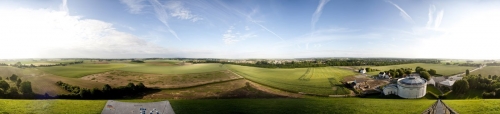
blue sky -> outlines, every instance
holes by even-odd
[[[90,57],[121,58],[150,57],[228,58],[292,58],[315,57],[383,57],[492,59],[500,59],[500,54],[492,53],[488,49],[494,49],[500,36],[500,5],[500,1],[476,0],[467,1],[405,0],[371,0],[367,1],[351,0],[296,0],[292,1],[280,0],[245,0],[241,1],[231,0],[210,1],[196,0],[165,1],[161,0],[72,0],[66,1],[48,0],[46,1],[0,1],[0,32],[7,33],[0,37],[5,44],[0,47],[0,58],[29,58]]]

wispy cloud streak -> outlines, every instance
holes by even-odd
[[[434,16],[436,11],[436,7],[433,5],[432,4],[429,8],[429,11],[428,16],[429,16],[426,26],[426,28],[431,29],[431,28],[434,29],[438,29],[440,25],[444,14],[444,10],[440,10],[436,15],[436,17],[434,20]],[[432,25],[433,24],[435,25]]]
[[[311,23],[311,31],[314,31],[315,27],[315,25],[319,19],[320,15],[321,17],[322,10],[325,4],[326,4],[330,1],[328,0],[320,0],[319,4],[317,8],[313,14],[312,16]]]
[[[272,31],[270,30],[266,27],[254,21],[251,21],[254,23],[258,25],[267,31],[271,33],[282,40],[283,42],[284,40],[284,39]]]
[[[62,0],[62,4],[60,6],[60,10],[65,12],[69,12],[69,10],[67,6],[67,0]]]
[[[180,41],[182,40],[178,37],[178,36],[174,30],[172,30],[168,23],[168,14],[165,10],[165,9],[161,3],[160,3],[156,0],[149,0],[149,1],[152,5],[156,14],[157,18],[167,27],[168,31],[172,34]]]
[[[396,8],[400,10],[400,15],[407,21],[413,24],[415,24],[414,20],[412,19],[410,15],[407,14],[405,10],[404,10],[396,4],[390,1],[385,1],[391,4],[396,7]]]
[[[146,5],[141,4],[141,2],[145,1],[143,0],[121,0],[119,1],[125,4],[129,7],[129,12],[135,14],[136,14],[140,13],[145,6]]]

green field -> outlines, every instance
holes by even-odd
[[[77,78],[92,74],[103,72],[127,66],[124,64],[120,64],[116,63],[114,64],[80,64],[63,66],[45,67],[39,67],[38,69],[45,71],[45,72],[60,76],[66,77]]]
[[[500,100],[498,99],[483,99],[479,100],[443,100],[443,102],[451,108],[459,113],[466,114],[499,114],[500,112]]]
[[[427,85],[427,89],[425,90],[430,91],[438,95],[439,95],[443,94],[435,87],[430,85]]]
[[[351,71],[332,67],[310,68],[280,69],[276,69],[260,68],[244,66],[232,65],[225,65],[230,69],[236,73],[242,76],[249,80],[269,86],[293,92],[301,92],[317,94],[323,95],[344,94],[350,93],[344,88],[339,87],[335,86],[346,76],[354,75],[357,74]],[[337,88],[336,90],[332,89],[333,87]]]
[[[481,69],[477,70],[473,72],[471,72],[472,75],[476,75],[481,74],[482,76],[486,76],[490,75],[494,76],[495,75],[500,76],[500,66],[489,66],[485,67]]]
[[[384,71],[392,69],[407,68],[412,68],[414,71],[416,67],[419,66],[428,70],[430,69],[434,69],[438,72],[436,73],[445,76],[451,75],[464,72],[468,69],[472,70],[473,69],[476,67],[459,66],[455,65],[431,64],[421,63],[414,63],[412,64],[403,64],[399,65],[381,66],[363,66],[365,67],[369,67],[373,69],[378,69],[382,71]],[[375,75],[379,73],[380,72],[370,72],[367,74],[374,75]]]
[[[238,113],[261,114],[272,114],[309,113],[333,113],[346,114],[350,113],[361,114],[367,113],[388,114],[396,114],[420,113],[433,104],[436,100],[418,100],[396,99],[373,99],[351,98],[339,98],[335,99],[329,98],[317,98],[315,99],[215,99],[193,100],[169,100],[176,114],[227,114]],[[92,114],[101,112],[106,102],[105,100],[18,100],[0,99],[0,113],[4,112],[11,113],[25,113],[58,114],[62,113],[83,114]],[[127,102],[143,102],[158,101],[160,100],[123,100]]]
[[[125,67],[118,69],[118,70],[134,72],[150,73],[161,74],[182,74],[195,73],[210,72],[214,71],[225,70],[226,69],[220,65],[222,64],[217,64],[213,63],[215,64],[198,64],[179,66],[157,66],[145,64],[129,64]]]

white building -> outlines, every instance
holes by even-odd
[[[378,76],[378,78],[389,78],[390,77],[389,74],[384,73],[386,72],[380,72]]]
[[[397,84],[390,84],[384,87],[383,91],[385,95],[387,95],[392,94],[397,95],[403,98],[419,98],[424,97],[426,93],[427,81],[416,74],[411,74],[411,75],[405,78],[398,79]]]
[[[361,69],[360,68],[359,73],[365,74],[366,72],[366,70],[365,69]]]

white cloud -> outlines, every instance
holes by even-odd
[[[229,26],[231,27],[221,36],[223,36],[223,40],[225,44],[231,44],[241,41],[246,40],[246,39],[255,37],[258,36],[253,33],[250,33],[242,34],[238,32],[233,32],[234,28],[233,26]]]
[[[0,15],[3,15],[0,19],[0,41],[3,43],[0,46],[0,58],[20,58],[43,57],[102,57],[102,55],[92,55],[95,54],[105,54],[109,55],[120,54],[162,54],[169,53],[169,50],[146,41],[134,35],[116,30],[110,23],[92,19],[83,19],[78,16],[70,16],[66,11],[57,11],[45,9],[31,10],[33,9],[17,9],[13,10],[0,10]]]
[[[315,27],[315,25],[319,19],[320,15],[321,17],[322,10],[325,4],[329,2],[329,0],[320,0],[320,1],[317,8],[313,14],[312,16],[311,23],[311,31],[314,31]]]
[[[400,16],[402,17],[407,21],[413,24],[415,24],[414,20],[411,18],[412,17],[408,15],[405,10],[404,10],[396,4],[390,1],[385,1],[391,4],[397,8],[399,11],[400,9]]]
[[[436,10],[436,7],[433,5],[431,5],[429,9],[429,11],[428,16],[429,16],[426,26],[426,28],[431,29],[439,29],[439,27],[441,23],[444,13],[444,10],[440,10],[436,15],[436,18],[435,19],[433,18]],[[434,24],[433,28],[432,26],[431,28],[432,24]]]
[[[245,30],[247,30],[247,31],[251,29],[247,26],[245,26]]]
[[[185,20],[191,20],[193,22],[199,21],[204,19],[196,15],[192,14],[192,13],[189,9],[185,8],[181,2],[179,1],[171,1],[166,3],[166,9],[167,7],[170,11],[170,15],[173,17],[177,17],[178,19]]]
[[[120,0],[120,2],[125,4],[127,5],[129,9],[128,10],[129,12],[135,14],[140,13],[145,6],[142,2],[145,0]]]
[[[62,4],[58,7],[60,7],[60,11],[67,12],[69,12],[69,10],[67,6],[67,0],[62,0]]]

